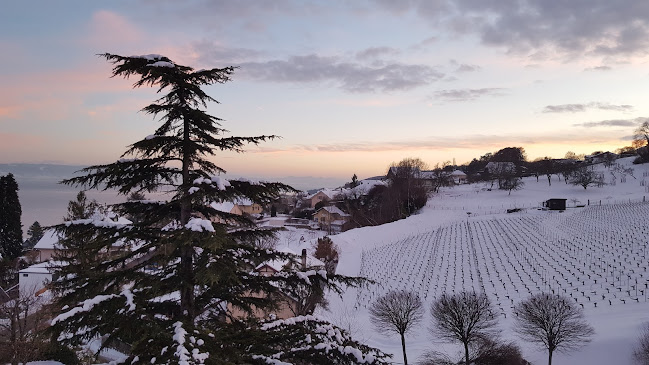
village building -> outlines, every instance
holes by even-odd
[[[278,251],[292,254],[300,258],[300,261],[294,260],[277,260],[263,263],[257,266],[254,271],[259,275],[268,276],[272,276],[283,271],[287,271],[297,269],[302,271],[313,270],[324,270],[325,264],[316,258],[307,254],[306,249],[303,249],[301,255],[299,256],[289,248],[283,248]],[[293,298],[286,294],[279,292],[277,300],[277,307],[272,310],[264,310],[257,308],[252,308],[252,317],[265,319],[267,318],[282,319],[292,318],[299,315],[298,304],[297,298]],[[234,318],[247,318],[250,314],[239,308],[228,304],[227,309]],[[267,294],[261,292],[247,294],[252,297],[261,298]]]
[[[58,233],[53,229],[47,229],[44,233],[43,237],[37,242],[33,249],[36,253],[35,258],[37,262],[42,262],[50,260],[54,254],[56,250],[60,249],[59,241],[60,237]]]
[[[311,208],[315,208],[318,203],[323,202],[326,204],[327,202],[334,201],[339,193],[340,195],[340,190],[326,189],[322,189],[315,193],[306,197],[305,200],[308,200]]]
[[[566,203],[567,199],[557,198],[547,199],[543,204],[543,206],[550,210],[566,210]]]
[[[608,161],[613,161],[618,158],[618,155],[612,152],[606,151],[608,152],[601,152],[590,155],[585,156],[584,159],[586,163],[593,164],[600,163]]]
[[[466,183],[467,181],[467,174],[459,170],[454,170],[450,175],[453,180],[454,184],[458,184],[457,185]]]
[[[37,295],[43,292],[48,284],[54,280],[54,269],[51,261],[46,261],[26,268],[19,271],[19,288],[21,296],[30,295]]]
[[[341,210],[337,207],[333,206],[327,206],[322,208],[315,212],[313,216],[314,222],[316,222],[322,230],[325,230],[331,233],[339,233],[343,231],[343,225],[350,220],[351,216]]]
[[[230,202],[212,203],[211,207],[219,211],[228,213],[236,215],[257,215],[263,213],[263,207],[259,204],[253,202],[247,199],[239,199],[234,202]]]

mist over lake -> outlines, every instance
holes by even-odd
[[[69,201],[76,199],[76,194],[82,189],[65,185],[59,184],[60,181],[74,176],[76,172],[86,166],[43,164],[0,164],[0,175],[13,174],[19,186],[19,195],[22,211],[23,236],[34,221],[38,221],[41,225],[46,226],[61,223],[67,212],[67,206]],[[290,184],[297,189],[306,190],[322,187],[333,187],[341,185],[346,181],[339,178],[309,177],[286,177],[275,179],[271,178],[266,180],[279,181]],[[102,204],[112,204],[125,201],[125,197],[119,195],[113,190],[101,191],[89,189],[86,193],[89,199],[93,199]],[[156,194],[154,199],[164,199],[164,194]],[[253,180],[263,180],[265,179],[246,177]]]
[[[22,210],[22,216],[23,234],[25,235],[28,228],[35,220],[44,226],[61,223],[67,212],[68,202],[75,199],[77,193],[82,189],[59,184],[61,180],[72,177],[76,171],[83,167],[80,166],[39,164],[0,164],[0,175],[13,174],[19,186],[18,192]],[[89,190],[86,195],[91,199],[95,199],[100,203],[111,204],[126,200],[123,196],[119,196],[114,190],[104,191]]]

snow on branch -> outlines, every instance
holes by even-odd
[[[148,54],[146,55],[141,55],[131,56],[128,58],[136,58],[145,59],[151,61],[167,58],[163,56],[158,54]]]
[[[183,323],[179,321],[174,323],[174,330],[173,341],[178,344],[174,354],[178,359],[178,365],[189,365],[194,363],[203,364],[209,356],[209,353],[201,353],[195,346],[191,353],[191,358],[190,356],[190,352],[185,345],[187,341],[187,332],[183,327]],[[201,339],[196,340],[192,335],[189,339],[189,346],[200,345],[204,343]],[[192,359],[197,361],[193,363]]]
[[[165,61],[158,61],[154,63],[146,66],[153,67],[165,67],[172,68],[176,66],[173,63]]]
[[[198,218],[191,218],[187,224],[186,223],[185,228],[189,229],[196,232],[208,231],[209,232],[215,232],[215,230],[213,226],[211,221],[209,220]]]
[[[80,306],[74,308],[69,311],[60,314],[52,320],[51,324],[54,325],[59,322],[64,321],[74,316],[78,313],[87,312],[93,309],[93,307],[105,301],[118,297],[119,295],[111,294],[109,295],[99,295],[93,298],[83,301]]]
[[[65,226],[69,227],[72,225],[92,225],[98,228],[114,228],[118,229],[129,228],[131,225],[127,224],[115,222],[108,218],[102,219],[92,218],[87,219],[81,219],[70,221],[65,222]]]

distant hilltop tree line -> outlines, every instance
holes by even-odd
[[[547,179],[548,185],[552,185],[553,179],[584,188],[605,185],[604,176],[593,167],[593,163],[602,163],[615,175],[632,176],[633,170],[615,163],[617,157],[637,156],[633,163],[641,163],[649,161],[647,153],[649,137],[649,127],[645,121],[636,131],[636,138],[632,146],[620,148],[616,153],[597,151],[588,156],[568,151],[563,158],[540,157],[529,162],[524,147],[505,147],[493,153],[488,153],[460,166],[452,165],[449,161],[435,165],[432,169],[419,158],[406,158],[389,166],[384,177],[385,184],[378,184],[364,193],[354,193],[354,188],[360,184],[355,174],[345,186],[346,190],[353,193],[342,192],[328,201],[320,201],[312,208],[304,203],[292,212],[296,218],[311,218],[313,212],[327,205],[334,205],[350,216],[349,221],[344,225],[343,230],[359,227],[384,224],[408,217],[426,204],[431,193],[437,193],[441,187],[455,185],[453,174],[459,171],[465,174],[464,181],[471,183],[486,182],[491,190],[495,188],[511,193],[522,188],[524,177],[536,177],[537,181],[543,178]]]

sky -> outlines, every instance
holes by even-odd
[[[524,147],[530,160],[542,156],[561,157],[568,151],[585,154],[629,145],[633,130],[649,116],[649,67],[649,3],[645,0],[503,0],[207,1],[138,0],[128,1],[2,1],[0,29],[0,163],[46,163],[88,165],[116,161],[128,145],[152,133],[158,125],[154,118],[138,111],[157,97],[155,88],[132,89],[133,80],[110,78],[111,65],[96,55],[105,52],[122,55],[161,54],[195,69],[238,66],[230,83],[205,88],[220,103],[208,105],[207,112],[224,120],[223,127],[238,136],[275,134],[282,138],[249,148],[245,154],[219,153],[213,160],[231,175],[269,177],[297,176],[330,177],[349,180],[354,173],[363,178],[383,174],[390,163],[416,156],[431,166],[446,161],[469,162],[472,158],[507,147]]]

